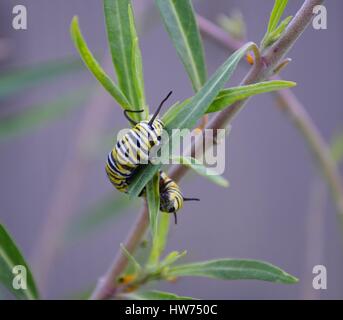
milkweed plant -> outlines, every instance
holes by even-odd
[[[194,94],[186,100],[164,107],[157,117],[155,106],[149,106],[145,94],[143,64],[136,28],[133,8],[130,0],[103,0],[108,42],[116,77],[115,81],[107,74],[90,50],[81,31],[79,20],[77,16],[72,19],[70,28],[71,38],[83,62],[99,83],[113,98],[117,106],[121,107],[130,121],[122,124],[133,134],[137,134],[135,144],[127,140],[118,143],[127,157],[131,157],[132,147],[137,146],[139,156],[145,155],[142,144],[149,148],[150,137],[156,134],[153,120],[158,119],[167,133],[170,141],[177,138],[177,130],[188,129],[197,131],[197,140],[192,141],[189,154],[178,156],[170,155],[176,164],[168,173],[170,181],[161,174],[161,165],[150,162],[144,165],[135,165],[134,170],[117,163],[121,149],[113,149],[109,156],[108,173],[112,183],[119,189],[118,184],[125,183],[124,191],[130,199],[141,196],[144,203],[136,224],[126,242],[120,245],[118,254],[111,266],[95,287],[90,298],[97,299],[195,299],[200,297],[186,297],[150,289],[158,281],[172,281],[186,277],[204,277],[224,280],[256,280],[287,284],[297,283],[298,279],[270,263],[256,260],[224,258],[186,263],[182,261],[187,253],[182,247],[172,252],[165,251],[171,219],[170,215],[162,204],[165,184],[173,183],[174,190],[168,190],[169,202],[179,190],[179,179],[189,170],[208,178],[208,182],[227,187],[229,182],[220,175],[213,174],[195,155],[195,150],[202,139],[204,128],[215,130],[228,129],[233,116],[244,106],[247,99],[255,95],[293,87],[296,83],[273,78],[291,61],[285,56],[306,25],[306,21],[301,24],[291,16],[282,19],[288,0],[275,0],[265,34],[259,45],[252,42],[244,42],[245,27],[241,15],[220,18],[221,32],[230,34],[241,44],[220,66],[211,76],[207,75],[202,39],[199,30],[200,17],[196,16],[191,0],[154,0],[162,21],[189,78]],[[0,281],[20,299],[39,299],[38,289],[28,266],[14,241],[2,225],[0,231]],[[23,265],[27,270],[27,288],[23,290],[13,290],[12,270],[15,265]],[[233,87],[225,87],[232,76],[240,61],[247,61],[251,70],[240,85]],[[150,239],[143,257],[137,257],[135,251],[145,238]],[[306,10],[301,8],[298,15],[311,19]],[[313,6],[317,1],[305,1],[304,6]],[[213,135],[213,145],[222,143]],[[168,142],[159,144],[162,150]],[[144,139],[143,130],[149,131]],[[129,179],[125,179],[125,173],[129,172]],[[297,25],[298,29],[291,27],[292,23]],[[177,228],[183,228],[182,222]],[[161,93],[162,98],[167,93]]]

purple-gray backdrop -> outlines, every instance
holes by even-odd
[[[202,202],[186,205],[179,218],[180,224],[171,228],[168,250],[188,250],[187,261],[195,261],[223,257],[264,259],[301,278],[299,284],[290,286],[252,281],[226,282],[199,278],[185,279],[174,284],[161,284],[159,288],[184,295],[202,298],[236,299],[245,298],[343,298],[343,248],[333,206],[330,198],[325,208],[319,228],[307,228],[310,213],[310,191],[316,176],[311,156],[302,138],[290,122],[276,107],[272,96],[266,94],[252,99],[247,107],[234,122],[227,146],[228,154],[225,176],[231,181],[230,189],[218,188],[199,176],[184,180],[182,184],[185,194],[200,197]],[[74,138],[86,109],[80,108],[64,119],[11,142],[0,145],[1,158],[0,175],[0,218],[17,240],[27,258],[32,256],[51,205],[51,200],[58,185],[58,177],[73,147]],[[76,54],[69,35],[69,25],[73,14],[79,14],[81,26],[91,48],[101,56],[107,47],[101,1],[64,0],[56,1],[20,1],[28,8],[28,31],[14,31],[11,27],[12,8],[18,1],[2,0],[0,4],[0,36],[10,38],[12,47],[11,57],[0,67],[20,66]],[[334,132],[342,128],[341,82],[342,68],[342,1],[331,0],[326,2],[328,13],[328,29],[319,31],[308,28],[289,55],[294,60],[283,73],[283,78],[298,82],[294,91],[311,115],[326,139],[330,139]],[[106,269],[137,214],[137,208],[133,208],[97,233],[77,241],[59,253],[50,270],[48,282],[48,296],[52,298],[62,297],[92,285]],[[143,57],[147,98],[150,105],[155,106],[169,89],[174,89],[174,101],[188,97],[192,92],[188,79],[155,10],[150,7],[148,21],[140,38]],[[259,42],[265,31],[272,1],[232,0],[196,1],[196,8],[199,13],[213,20],[220,13],[228,14],[234,8],[240,9],[247,23],[249,40]],[[0,104],[1,115],[27,107],[39,101],[46,101],[83,84],[96,83],[86,71],[51,86],[44,86]],[[75,210],[75,214],[112,190],[103,171],[105,154],[100,154],[88,167],[83,188]],[[99,111],[109,110],[104,132],[125,127],[125,122],[120,110],[114,103],[98,105]],[[205,40],[206,58],[210,75],[229,55],[223,49]],[[312,267],[316,264],[324,264],[328,271],[328,290],[319,292],[312,289]],[[291,1],[286,13],[294,14],[303,1]],[[237,84],[247,70],[242,66],[235,74],[231,84]]]

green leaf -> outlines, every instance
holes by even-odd
[[[271,13],[269,21],[267,30],[269,34],[270,33],[273,32],[277,27],[285,9],[287,5],[288,1],[289,0],[275,0],[274,6]]]
[[[290,22],[292,20],[293,16],[287,16],[289,17],[285,18],[275,30],[267,34],[265,38],[263,39],[262,43],[262,47],[267,47],[271,45],[278,40]]]
[[[127,98],[131,106],[130,110],[137,110],[144,109],[147,115],[147,109],[142,92],[143,81],[141,69],[140,52],[137,43],[137,37],[134,26],[129,0],[104,0],[104,8],[107,32],[108,40],[112,56],[113,63],[116,71],[119,87]],[[132,118],[137,121],[144,119],[147,116],[142,113],[132,113]]]
[[[211,104],[206,112],[206,113],[210,113],[220,111],[236,102],[258,94],[280,90],[286,88],[295,86],[296,82],[277,80],[272,80],[249,85],[239,86],[221,90],[215,99]],[[179,102],[176,103],[166,111],[162,118],[163,121],[167,127],[181,110],[190,100],[190,97],[181,103]]]
[[[190,99],[189,103],[184,106],[177,115],[170,123],[167,129],[173,129],[177,128],[181,129],[186,128],[190,129],[195,125],[198,120],[202,117],[227,81],[230,79],[238,64],[241,59],[245,54],[249,50],[255,45],[251,42],[249,42],[230,56],[224,63],[206,83],[198,93],[196,93],[194,97]]]
[[[280,36],[284,31],[290,22],[292,20],[293,16],[288,16],[283,20],[275,30],[270,33],[270,37],[275,39],[275,40],[280,37]]]
[[[126,212],[129,207],[136,203],[124,195],[116,196],[112,194],[102,199],[97,203],[84,211],[76,215],[74,219],[71,222],[68,228],[67,227],[65,238],[68,240],[73,240],[76,238],[89,235],[91,233],[99,230],[113,221],[118,217]]]
[[[90,51],[86,43],[82,34],[79,26],[78,17],[75,15],[73,19],[72,19],[70,31],[74,44],[78,51],[85,64],[94,76],[100,83],[110,94],[118,103],[118,104],[124,108],[130,108],[130,104],[125,96],[122,92],[102,68],[93,55]]]
[[[193,170],[198,174],[206,178],[212,182],[222,187],[227,187],[229,186],[229,182],[223,177],[217,174],[214,170],[210,168],[206,168],[201,162],[194,158],[190,157],[176,156],[172,156],[173,163],[175,162],[179,164],[181,164],[187,166]]]
[[[130,300],[194,300],[194,298],[182,296],[178,296],[178,295],[171,293],[153,290],[154,291],[139,291],[131,293],[123,294],[120,295],[122,298]]]
[[[183,1],[175,0],[168,1],[162,0],[155,0],[160,12],[166,28],[171,38],[179,56],[189,76],[195,91],[198,91],[202,87],[206,80],[206,72],[203,48],[200,36],[191,1],[189,0],[181,0]]]
[[[25,111],[15,115],[11,115],[0,120],[0,142],[5,142],[12,138],[28,134],[33,130],[48,124],[48,123],[57,119],[61,118],[76,107],[80,106],[87,100],[90,89],[82,89],[57,99],[51,102],[45,103],[41,105],[28,107]]]
[[[187,254],[187,251],[180,252],[176,251],[173,251],[167,255],[163,260],[160,265],[161,268],[169,266],[173,264],[177,261],[183,257]]]
[[[190,97],[182,102],[177,102],[169,108],[168,109],[164,114],[162,117],[162,120],[167,128],[172,121],[185,105],[189,103],[190,99]]]
[[[169,140],[171,141],[178,136],[178,132],[174,130],[170,133],[170,129],[175,129],[192,128],[203,115],[235,70],[241,58],[245,55],[246,51],[250,50],[256,44],[249,42],[230,56],[225,62],[195,95],[179,112],[172,120],[166,128],[169,133]],[[147,183],[159,169],[162,165],[155,165],[149,164],[137,171],[132,181],[128,191],[131,196],[134,197],[138,196]],[[162,154],[166,154],[163,151],[164,148],[169,148],[169,146],[162,146]]]
[[[13,94],[16,94],[23,90],[29,89],[35,86],[43,85],[50,81],[67,74],[80,70],[82,66],[80,62],[74,58],[67,58],[59,60],[43,63],[38,66],[27,67],[11,71],[4,74],[0,77],[0,99],[1,99]]]
[[[146,189],[146,197],[149,211],[149,215],[150,229],[154,240],[157,232],[158,220],[158,216],[160,209],[160,205],[159,184],[159,174],[157,173],[151,181],[147,184]]]
[[[149,264],[153,265],[158,263],[159,259],[165,248],[165,247],[167,240],[169,229],[170,220],[170,216],[168,213],[160,212],[159,215],[158,228],[154,238],[153,237],[153,242],[149,260]]]
[[[222,110],[228,107],[237,101],[242,100],[255,95],[279,90],[295,86],[296,84],[295,82],[287,81],[276,80],[272,80],[244,86],[234,87],[222,90],[215,99],[210,106],[207,111],[207,113],[217,112]]]
[[[343,159],[343,132],[342,132],[339,134],[334,136],[333,140],[331,144],[331,152],[332,156],[337,163],[340,164],[340,163]]]
[[[31,300],[35,299],[39,299],[38,291],[36,287],[35,282],[29,267],[26,262],[14,241],[9,234],[2,224],[0,224],[0,282],[19,299],[27,299]],[[21,266],[25,267],[26,271],[27,289],[14,289],[13,284],[13,280],[16,274],[13,273],[13,268],[16,266]]]
[[[271,264],[265,262],[253,260],[219,259],[221,260],[214,260],[202,262],[186,264],[170,268],[168,274],[170,276],[174,276],[178,277],[183,276],[198,276],[218,279],[227,280],[240,280],[245,279],[258,280],[291,284],[298,282],[298,279],[279,268]]]
[[[268,26],[267,31],[261,42],[261,49],[265,48],[269,46],[276,41],[292,19],[292,17],[288,17],[279,24],[279,22],[283,14],[288,2],[288,0],[275,0],[274,6],[271,13]]]
[[[137,34],[134,19],[133,11],[131,5],[129,5],[129,16],[130,28],[133,39],[132,40],[132,59],[131,63],[134,74],[133,79],[133,84],[138,101],[138,106],[146,107],[144,88],[144,78],[143,73],[142,58]]]

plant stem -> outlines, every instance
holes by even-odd
[[[324,0],[306,0],[279,40],[266,50],[260,60],[255,62],[254,66],[243,80],[242,84],[247,84],[261,81],[270,77],[278,64],[282,62],[285,55],[290,50],[294,43],[306,28],[312,19],[314,6],[321,4]],[[117,256],[105,275],[99,282],[91,298],[94,299],[106,299],[112,297],[116,291],[116,280],[120,274],[124,271],[128,261],[123,253],[120,250]],[[148,225],[147,220],[148,214],[146,205],[138,217],[134,227],[128,237],[124,245],[130,253],[136,248],[145,232]],[[236,103],[229,108],[222,111],[209,122],[206,129],[217,129],[224,128],[244,106],[247,100]],[[187,170],[184,166],[175,166],[170,173],[170,177],[177,181],[183,177]],[[225,42],[229,47],[238,45],[239,42],[228,41],[226,36],[220,33],[216,33],[216,39]],[[196,149],[197,145],[201,139],[198,139],[192,147],[192,152]],[[212,24],[206,26],[212,27]],[[199,22],[201,27],[201,19]],[[211,30],[207,29],[208,33]]]
[[[108,298],[112,296],[115,290],[116,281],[118,277],[125,269],[128,261],[126,255],[120,250],[119,250],[113,262],[104,276],[99,280],[95,289],[92,294],[91,299],[104,299]],[[148,210],[146,202],[145,202],[138,217],[129,234],[125,242],[125,247],[128,252],[134,252],[141,240],[144,236],[149,224],[149,217]]]

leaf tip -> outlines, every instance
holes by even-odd
[[[282,81],[278,83],[281,84],[281,87],[278,89],[281,90],[289,88],[292,88],[296,86],[297,86],[297,82],[291,81],[286,81],[282,80]]]
[[[71,21],[70,28],[70,34],[75,43],[76,41],[77,36],[80,31],[79,30],[79,19],[77,15],[74,15]]]
[[[299,279],[296,277],[284,271],[282,272],[283,274],[283,278],[280,282],[284,283],[285,284],[295,284],[299,282]]]
[[[230,182],[228,180],[224,179],[223,180],[221,186],[225,188],[228,188],[230,186]]]
[[[78,27],[79,21],[79,19],[77,15],[74,15],[71,21],[71,29],[74,29],[77,25]]]
[[[228,180],[224,179],[222,180],[220,180],[216,181],[218,186],[225,188],[228,188],[230,185]]]

